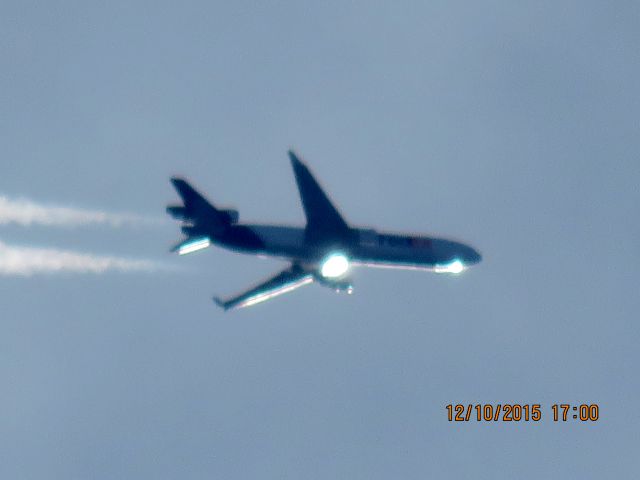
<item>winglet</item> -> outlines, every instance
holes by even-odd
[[[220,307],[225,311],[228,311],[230,308],[229,304],[218,297],[213,297],[213,299],[216,305]]]

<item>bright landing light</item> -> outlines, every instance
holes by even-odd
[[[435,272],[440,273],[452,273],[456,274],[462,272],[465,268],[464,264],[459,260],[457,259],[448,264],[442,265],[435,265]]]
[[[191,253],[208,247],[212,243],[208,237],[200,237],[190,241],[186,242],[181,245],[178,250],[178,255],[183,255]]]
[[[342,276],[348,271],[349,267],[349,261],[345,255],[341,253],[333,253],[326,258],[323,262],[321,266],[320,272],[323,277],[328,278],[337,278]]]

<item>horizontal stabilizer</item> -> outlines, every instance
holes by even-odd
[[[176,252],[180,255],[183,255],[195,252],[206,248],[211,245],[211,241],[208,237],[205,236],[201,237],[194,237],[188,238],[180,242],[170,249],[171,252]]]

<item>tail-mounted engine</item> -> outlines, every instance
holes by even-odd
[[[220,215],[230,224],[234,224],[238,222],[239,220],[239,214],[237,210],[233,209],[225,209],[220,211]]]

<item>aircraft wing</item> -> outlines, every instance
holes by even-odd
[[[306,231],[309,236],[312,240],[334,239],[347,238],[351,233],[351,229],[327,196],[315,179],[307,167],[302,163],[294,152],[290,150],[289,153],[302,203],[307,221]]]
[[[292,264],[291,266],[269,279],[234,297],[224,300],[214,297],[215,303],[226,310],[237,308],[247,307],[270,299],[277,296],[291,291],[314,281],[313,274],[296,264]]]

